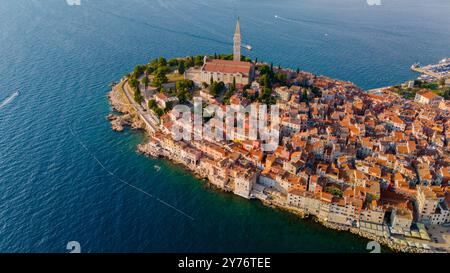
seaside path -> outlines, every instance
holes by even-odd
[[[130,105],[132,105],[141,118],[145,123],[147,125],[147,129],[152,133],[153,133],[157,132],[158,128],[158,123],[159,123],[158,119],[146,110],[143,106],[136,103],[130,94],[131,90],[130,92],[127,78],[119,83],[119,87],[126,96],[128,101],[129,101]]]

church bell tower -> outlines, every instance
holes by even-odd
[[[234,39],[233,56],[233,60],[236,61],[240,61],[241,59],[241,38],[240,25],[239,18],[238,18],[235,31],[233,41]]]

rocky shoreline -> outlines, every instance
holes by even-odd
[[[131,106],[128,102],[126,97],[118,90],[114,87],[108,94],[108,99],[112,108],[116,112],[121,114],[116,114],[110,113],[107,117],[111,124],[112,130],[119,132],[123,131],[125,126],[130,126],[133,130],[145,129],[145,123],[140,119],[135,110]]]
[[[414,253],[428,253],[430,252],[425,250],[397,244],[390,239],[377,236],[354,227],[341,226],[324,221],[314,216],[313,217],[314,221],[319,223],[327,228],[339,231],[348,232],[370,240],[375,241],[395,252]],[[174,163],[181,166],[187,170],[191,171],[197,179],[208,181],[207,177],[194,168],[190,168],[180,162],[175,158],[169,155],[163,155],[155,153],[148,144],[142,143],[137,146],[137,150],[138,152],[154,158],[165,158],[170,160]],[[254,198],[260,201],[263,205],[291,213],[302,219],[306,219],[312,216],[300,210],[274,202],[258,198]],[[229,192],[229,190],[217,187],[210,183],[207,184],[212,185],[217,189],[225,192]]]

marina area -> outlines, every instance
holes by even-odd
[[[419,64],[415,64],[411,66],[411,70],[423,74],[418,78],[420,79],[428,81],[435,81],[437,80],[450,78],[450,58],[445,58],[440,61],[440,62],[436,64],[432,64],[424,66],[420,66]]]

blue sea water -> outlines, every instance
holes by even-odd
[[[65,0],[1,0],[0,9],[0,105],[18,89],[22,92],[0,108],[0,252],[66,252],[67,241],[79,241],[82,252],[156,252],[222,251],[231,252],[263,251],[278,252],[364,252],[368,241],[352,235],[329,230],[319,225],[238,197],[213,190],[181,168],[163,160],[153,160],[137,154],[134,147],[146,137],[141,133],[129,130],[123,133],[113,133],[105,117],[111,111],[106,97],[109,83],[119,79],[136,65],[159,56],[173,57],[209,53],[226,53],[231,51],[231,38],[236,18],[240,17],[244,42],[253,46],[254,50],[245,54],[273,63],[352,81],[364,88],[371,88],[398,83],[417,76],[408,69],[413,62],[432,63],[450,55],[450,2],[446,0],[382,0],[382,6],[369,6],[365,0],[144,0],[81,0],[81,6],[69,6]],[[153,196],[146,195],[132,186],[139,187]],[[162,166],[159,172],[154,169],[155,164]]]

